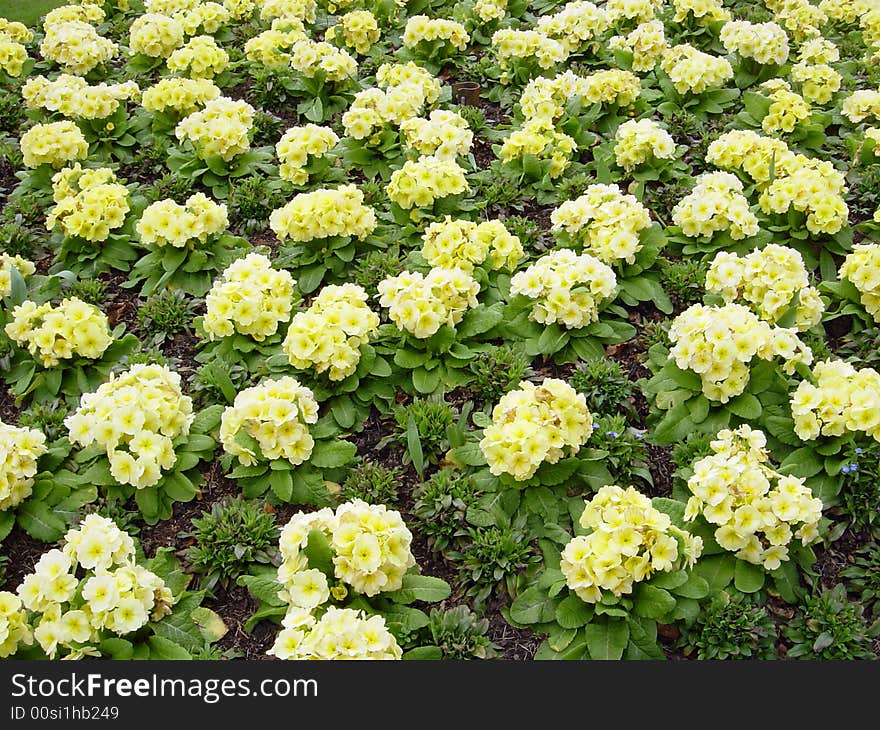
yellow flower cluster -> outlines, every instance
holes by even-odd
[[[319,374],[328,371],[328,376],[331,381],[343,380],[355,372],[361,356],[360,345],[368,343],[370,334],[375,332],[379,324],[379,316],[371,311],[367,303],[368,295],[362,287],[349,283],[340,286],[326,285],[312,301],[308,309],[293,316],[283,346],[291,365],[301,370],[313,369]]]
[[[777,356],[783,358],[785,371],[791,375],[798,363],[811,364],[812,352],[797,336],[794,330],[775,327],[760,319],[745,305],[729,303],[721,306],[692,305],[673,320],[668,334],[673,346],[669,353],[680,369],[693,371],[700,376],[703,393],[709,400],[725,403],[745,390],[750,374],[749,365],[755,357],[770,360]]]
[[[135,632],[151,621],[158,621],[170,614],[174,596],[164,581],[153,572],[137,564],[134,542],[110,519],[91,513],[80,523],[79,528],[68,531],[62,549],[53,549],[43,554],[16,590],[25,609],[41,615],[33,635],[50,660],[61,650],[64,659],[74,659],[96,654],[97,646],[106,631],[122,636]],[[85,573],[81,579],[75,575],[81,567]]]
[[[690,15],[701,24],[724,22],[729,21],[731,17],[730,13],[719,0],[673,0],[673,6],[675,10],[673,21],[677,23],[685,22]]]
[[[261,341],[277,332],[279,322],[289,321],[294,293],[295,281],[288,271],[272,269],[271,261],[261,254],[251,253],[231,264],[214,283],[206,298],[206,311],[203,326],[209,338],[232,336],[236,332],[250,336],[257,341]]]
[[[194,8],[201,4],[203,0],[147,0],[144,4],[146,13],[154,13],[167,15],[171,16]]]
[[[498,58],[502,69],[510,68],[512,58],[535,58],[539,67],[545,70],[549,69],[566,60],[568,53],[564,44],[536,30],[520,30],[505,28],[494,32],[491,39],[491,45]]]
[[[131,24],[129,31],[129,46],[133,52],[156,58],[168,58],[174,50],[183,45],[185,38],[184,28],[175,18],[159,13],[146,13],[136,18]]]
[[[273,28],[265,31],[247,40],[245,44],[245,55],[249,61],[271,67],[280,67],[289,65],[291,60],[289,51],[293,44],[307,37],[301,23],[295,20],[291,19],[284,23],[285,29]]]
[[[640,231],[652,225],[649,212],[634,196],[622,193],[617,185],[594,184],[589,186],[581,197],[564,202],[551,213],[552,231],[565,231],[583,245],[584,251],[592,254],[605,264],[623,260],[633,264],[637,252],[641,249]]]
[[[542,324],[551,324],[557,322],[568,328],[575,329],[583,327],[598,319],[598,306],[614,294],[617,282],[614,271],[593,256],[586,253],[578,255],[569,249],[556,249],[543,256],[526,269],[515,274],[511,281],[511,292],[536,300],[529,317]]]
[[[789,52],[788,37],[784,29],[774,22],[754,23],[742,20],[736,20],[725,23],[720,34],[720,39],[725,48],[730,52],[734,52],[744,58],[752,59],[761,64],[771,64],[782,65],[788,60]]]
[[[762,129],[769,134],[776,133],[791,133],[799,123],[810,118],[811,112],[810,105],[798,94],[792,91],[791,86],[785,81],[781,79],[772,79],[761,84],[761,88],[768,92],[771,103],[767,113],[762,121]]]
[[[813,233],[836,233],[847,223],[848,209],[843,197],[845,190],[845,175],[829,162],[794,153],[780,140],[761,136],[750,130],[736,130],[724,134],[710,144],[707,153],[707,161],[724,168],[740,168],[764,189],[759,202],[765,213],[785,213],[792,207],[806,214],[806,228]],[[771,162],[773,167],[773,175],[771,178]]]
[[[791,34],[794,40],[800,42],[821,35],[820,29],[827,23],[828,19],[825,13],[818,7],[807,0],[765,0],[765,5],[782,23]]]
[[[26,620],[26,615],[22,608],[21,600],[13,593],[6,591],[0,591],[0,658],[5,659],[15,654],[20,645],[30,646],[33,642],[32,632]]]
[[[687,93],[700,94],[709,89],[719,87],[734,76],[733,68],[726,58],[714,56],[701,51],[688,44],[681,44],[670,47],[665,50],[660,63],[662,69],[669,77],[676,90],[681,94]]]
[[[38,469],[38,460],[47,450],[45,443],[47,438],[41,431],[7,425],[0,421],[0,471],[0,512],[14,508],[31,495],[34,476]],[[3,638],[0,631],[0,646]]]
[[[680,227],[685,235],[691,237],[705,237],[714,235],[718,231],[727,230],[735,241],[756,235],[759,230],[758,220],[750,210],[748,201],[743,194],[743,183],[731,173],[721,172],[700,174],[692,191],[675,205],[672,215],[673,223]]]
[[[462,193],[470,190],[464,171],[454,160],[446,160],[430,156],[421,156],[415,161],[409,160],[399,169],[394,171],[385,189],[390,200],[403,208],[423,207],[432,205],[437,199]]]
[[[438,40],[444,40],[460,51],[464,51],[470,38],[464,26],[455,21],[439,18],[432,18],[426,15],[413,15],[408,18],[402,38],[403,45],[408,48],[413,48],[422,42],[431,43]]]
[[[792,327],[803,332],[821,321],[824,306],[817,289],[809,285],[809,276],[800,253],[796,250],[776,244],[770,244],[741,257],[737,254],[723,251],[716,254],[707,273],[705,286],[707,291],[721,294],[725,302],[741,301],[749,305],[758,316],[771,324],[775,324],[788,310],[797,296],[796,318]]]
[[[84,76],[98,66],[117,56],[118,48],[114,42],[99,35],[93,25],[80,20],[45,25],[45,34],[40,46],[40,52],[44,59],[58,63],[64,72]]]
[[[600,70],[585,77],[579,77],[569,70],[552,78],[538,77],[530,81],[526,86],[520,99],[520,105],[525,120],[539,119],[549,123],[562,116],[566,104],[573,96],[580,96],[588,104],[601,103],[623,107],[629,106],[638,98],[641,88],[639,78],[629,71],[618,69]]]
[[[85,393],[76,412],[65,419],[70,441],[83,447],[97,443],[106,449],[112,477],[121,484],[128,484],[140,489],[155,485],[160,481],[163,469],[171,469],[177,462],[173,440],[188,433],[194,417],[191,398],[182,393],[180,375],[165,366],[137,364],[120,374],[114,374],[93,393]]]
[[[640,24],[626,36],[619,35],[611,38],[608,45],[612,49],[629,50],[633,54],[632,69],[636,72],[645,72],[653,70],[660,61],[668,45],[665,36],[665,29],[661,20],[653,20],[648,22]]]
[[[315,443],[308,426],[317,422],[318,405],[311,390],[292,377],[287,376],[276,380],[268,380],[255,386],[244,389],[236,395],[233,405],[225,408],[222,415],[219,436],[225,452],[235,456],[242,465],[251,466],[265,460],[285,460],[294,465],[299,465],[310,457]],[[238,438],[239,434],[245,434],[256,441],[259,446],[259,453],[245,444]]]
[[[200,31],[212,35],[229,22],[231,14],[227,8],[216,2],[203,2],[175,14],[175,19],[179,21],[186,35],[193,36]]]
[[[11,21],[4,17],[0,17],[0,35],[5,36],[15,42],[24,44],[29,43],[33,40],[34,36],[33,32],[28,29],[26,25],[17,21]]]
[[[856,369],[851,364],[841,360],[827,359],[816,364],[811,373],[816,384],[803,380],[793,393],[790,401],[795,433],[804,441],[816,439],[821,435],[835,437],[844,435],[848,432],[860,431],[880,442],[880,373],[871,368]]]
[[[23,346],[46,368],[56,367],[61,360],[79,357],[98,359],[112,342],[108,320],[105,314],[96,307],[72,296],[64,300],[55,308],[49,303],[38,305],[31,301],[26,301],[14,308],[11,321],[5,327],[6,334],[14,341]]]
[[[53,231],[58,224],[66,235],[79,237],[92,242],[106,241],[112,230],[122,227],[130,209],[127,188],[116,181],[115,173],[108,168],[82,169],[78,163],[74,167],[62,169],[52,177],[53,193],[56,204],[50,211],[46,223],[48,229]]]
[[[880,89],[876,90],[856,90],[848,97],[844,101],[842,105],[841,113],[852,122],[857,124],[867,119],[871,118],[880,120]]]
[[[629,21],[634,21],[638,23],[645,23],[651,21],[664,4],[664,0],[607,0],[604,7],[614,27],[624,25]]]
[[[141,99],[141,105],[149,111],[164,112],[171,110],[183,115],[190,114],[211,101],[221,96],[221,90],[212,81],[205,79],[165,78],[159,80],[156,84],[144,90]]]
[[[831,19],[839,21],[845,24],[850,25],[857,23],[863,15],[868,13],[872,5],[872,0],[821,0],[818,7]]]
[[[625,122],[619,126],[615,134],[614,154],[618,165],[629,171],[653,159],[662,160],[674,159],[676,146],[671,135],[655,121],[649,119],[633,120]]]
[[[278,597],[290,604],[310,611],[329,599],[325,575],[323,585],[311,586],[320,571],[308,570],[308,559],[304,551],[308,544],[310,533],[314,530],[323,533],[331,547],[335,578],[360,593],[369,596],[400,589],[404,574],[416,564],[410,548],[412,535],[398,511],[389,509],[383,505],[372,505],[357,499],[338,505],[335,512],[327,507],[312,513],[296,512],[282,530],[279,542],[282,563],[278,570],[278,580],[283,587]],[[301,580],[304,572],[307,580]]]
[[[610,484],[601,488],[592,499],[587,501],[579,523],[590,534],[573,537],[562,550],[560,566],[568,587],[586,603],[599,603],[606,591],[618,597],[632,593],[634,584],[650,579],[655,573],[672,571],[685,566],[692,567],[702,552],[702,539],[672,525],[670,517],[653,506],[651,500],[633,487],[623,488]]]
[[[24,43],[31,41],[34,35],[21,23],[10,21],[0,17],[0,68],[11,76],[18,78],[28,57]]]
[[[140,93],[137,83],[133,81],[116,84],[101,83],[96,85],[91,85],[80,76],[62,74],[52,81],[44,76],[35,76],[28,79],[22,87],[22,97],[29,109],[39,108],[60,113],[65,116],[92,120],[105,118],[116,112],[122,101],[137,99]]]
[[[738,558],[772,571],[789,559],[788,545],[795,536],[805,545],[819,538],[818,525],[822,511],[822,500],[814,497],[802,478],[781,475],[770,466],[764,433],[745,424],[735,430],[723,429],[711,443],[713,453],[695,462],[692,475],[688,480],[688,488],[693,495],[688,499],[684,520],[692,520],[701,514],[712,524],[720,526],[714,532],[715,539],[722,548],[735,553]]]
[[[299,193],[288,203],[270,214],[270,227],[281,241],[289,239],[295,242],[304,242],[340,236],[354,237],[363,240],[373,231],[377,223],[376,215],[373,208],[364,204],[364,193],[352,183],[333,189],[320,189],[307,193]]]
[[[205,159],[211,157],[218,156],[227,161],[248,150],[250,146],[249,133],[253,123],[255,112],[254,108],[246,102],[221,96],[206,103],[204,109],[191,113],[179,122],[174,132],[179,141],[188,140],[192,143],[200,158]]]
[[[316,619],[307,610],[291,607],[282,622],[282,627],[272,647],[266,652],[280,659],[299,660],[397,660],[402,658],[402,650],[386,625],[382,615],[369,616],[360,610],[329,606],[320,618]]]
[[[585,397],[561,379],[545,378],[540,385],[521,380],[518,389],[506,393],[493,408],[491,425],[486,428],[479,445],[493,475],[509,474],[517,481],[529,480],[544,462],[555,464],[568,452],[570,456],[576,454],[593,432],[593,418],[587,407]]]
[[[525,254],[519,238],[509,232],[501,220],[491,220],[475,223],[465,220],[454,220],[447,215],[444,220],[432,222],[423,233],[422,257],[433,267],[460,269],[468,273],[488,260],[489,268],[513,270]]]
[[[5,253],[0,253],[0,300],[10,294],[12,289],[11,276],[11,269],[14,267],[23,278],[31,275],[35,273],[36,269],[35,265],[31,262],[17,255],[13,256]]]
[[[506,162],[532,155],[541,160],[549,160],[551,164],[548,174],[552,178],[559,177],[570,164],[572,153],[578,148],[575,140],[568,135],[556,129],[553,123],[544,118],[528,119],[521,128],[513,130],[503,143],[499,153],[502,160]]]
[[[340,16],[338,23],[327,30],[325,36],[326,41],[339,41],[354,49],[359,53],[364,54],[368,53],[371,47],[380,39],[381,35],[375,16],[367,10],[356,10]]]
[[[224,7],[229,11],[232,19],[237,20],[247,19],[255,11],[258,6],[258,0],[223,0]]]
[[[137,233],[143,243],[161,247],[169,245],[179,248],[194,247],[197,242],[205,243],[209,236],[221,233],[226,230],[229,224],[226,205],[216,203],[204,194],[199,192],[190,196],[182,206],[172,199],[161,200],[151,204],[144,210],[136,227]]]
[[[304,76],[313,77],[320,73],[326,81],[341,81],[355,77],[357,73],[357,62],[351,55],[327,42],[316,42],[309,39],[295,41],[290,49],[290,62],[292,67]]]
[[[257,4],[260,8],[260,18],[264,20],[277,19],[289,20],[293,19],[309,23],[315,22],[317,4],[315,0],[262,0]]]
[[[477,305],[477,295],[481,287],[470,274],[460,269],[449,269],[433,267],[427,275],[416,272],[405,271],[396,276],[386,278],[377,285],[381,306],[389,309],[389,317],[400,329],[408,331],[417,338],[424,339],[433,335],[444,325],[453,327],[460,322],[466,310]]]
[[[577,51],[584,44],[593,39],[600,36],[609,27],[610,21],[605,11],[587,0],[575,0],[565,4],[562,9],[551,15],[540,16],[535,26],[536,31],[560,42],[563,46],[566,54]]]
[[[338,143],[339,139],[332,129],[312,124],[288,129],[275,146],[276,155],[281,163],[279,170],[280,177],[297,185],[304,185],[308,180],[308,174],[305,168],[309,162],[310,155],[313,159],[322,157]]]
[[[57,169],[70,162],[83,159],[88,156],[88,143],[79,127],[72,121],[65,120],[57,122],[36,124],[24,133],[19,140],[24,165],[32,169],[45,164],[51,165]]]
[[[852,250],[846,257],[839,271],[839,276],[850,281],[860,291],[860,300],[865,309],[876,321],[880,322],[880,244],[868,243],[854,245]]]
[[[358,92],[349,108],[342,116],[342,122],[347,136],[360,140],[373,136],[388,124],[398,125],[407,119],[417,116],[427,107],[434,104],[440,96],[441,83],[425,69],[410,62],[406,64],[383,64],[375,75],[380,88],[371,88]]]
[[[203,35],[191,38],[187,43],[171,53],[166,62],[167,67],[170,71],[186,75],[192,78],[203,78],[210,79],[224,71],[228,65],[229,57],[226,51],[218,45],[212,36]]]
[[[812,64],[802,61],[792,66],[790,74],[791,79],[800,84],[801,93],[805,100],[812,103],[826,104],[832,99],[834,94],[841,88],[842,77],[835,69],[826,64]]]
[[[811,64],[827,64],[836,62],[840,60],[839,50],[833,42],[822,37],[817,37],[806,41],[801,44],[798,50],[798,59],[800,63]]]
[[[433,110],[428,118],[413,117],[402,122],[400,128],[405,138],[405,148],[414,150],[421,155],[431,155],[442,160],[454,160],[469,153],[473,139],[473,135],[467,122],[455,112],[444,110]]]
[[[500,20],[505,17],[507,10],[507,0],[475,0],[474,7],[474,14],[484,23],[489,23],[495,20]]]

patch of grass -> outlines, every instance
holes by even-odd
[[[0,17],[4,17],[10,20],[21,22],[32,28],[37,25],[41,17],[51,10],[64,4],[64,0],[29,0],[29,2],[22,2],[22,0],[0,0]]]

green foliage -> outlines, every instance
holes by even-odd
[[[247,367],[241,363],[231,362],[218,358],[203,364],[198,367],[190,384],[190,392],[204,404],[222,402],[231,404],[234,400],[236,394],[251,384],[251,378]]]
[[[258,109],[254,117],[253,128],[253,136],[252,140],[255,145],[273,145],[278,141],[285,131],[285,124],[284,120],[273,114]]]
[[[399,249],[395,246],[385,250],[373,250],[368,252],[362,257],[358,257],[352,276],[353,282],[360,286],[372,297],[376,297],[378,284],[386,278],[400,274],[404,268]]]
[[[45,434],[48,441],[51,442],[60,437],[68,435],[64,420],[70,411],[67,405],[63,400],[56,399],[33,403],[19,415],[19,426],[39,430]]]
[[[748,596],[737,592],[732,594],[721,591],[703,608],[693,623],[684,625],[678,644],[686,655],[702,660],[745,659],[776,659],[776,627],[765,606],[756,603]]]
[[[708,265],[705,261],[695,258],[678,261],[660,258],[660,281],[667,293],[683,308],[703,300],[704,284]]]
[[[184,204],[187,199],[193,192],[191,182],[186,178],[165,171],[153,184],[146,189],[144,193],[148,203],[151,203],[166,199],[171,199],[180,204]],[[164,168],[164,155],[160,161]]]
[[[162,342],[167,339],[171,339],[178,333],[191,331],[195,310],[194,302],[183,293],[176,290],[162,290],[146,299],[138,308],[137,316],[140,329],[155,342]]]
[[[530,366],[530,359],[521,348],[514,345],[505,344],[478,354],[468,366],[474,378],[469,387],[477,393],[486,404],[494,404],[508,391],[517,387],[520,381],[528,378],[533,372]]]
[[[389,468],[378,462],[366,459],[362,459],[359,463],[350,470],[343,483],[340,494],[340,500],[345,501],[360,499],[371,504],[395,505],[398,500],[398,490],[401,479],[401,470],[394,468]]]
[[[39,254],[42,247],[42,239],[39,233],[29,226],[21,213],[10,214],[5,211],[0,216],[0,238],[5,252],[11,255],[18,255],[28,259],[35,259]]]
[[[840,572],[840,576],[847,579],[847,589],[858,596],[858,602],[864,606],[870,615],[875,617],[880,615],[880,545],[872,541],[857,551],[854,556],[851,566]]]
[[[872,639],[877,633],[877,626],[869,627],[865,619],[862,605],[847,601],[846,589],[843,584],[837,584],[832,590],[827,589],[807,598],[801,608],[785,627],[783,633],[786,640],[791,646],[787,654],[789,658],[838,660],[851,659],[876,659],[872,646]]]
[[[468,105],[459,105],[450,109],[465,120],[473,133],[476,135],[488,128],[488,124],[484,113],[479,107]]]
[[[880,445],[873,439],[848,443],[844,453],[845,460],[840,470],[843,476],[840,492],[840,509],[856,531],[864,529],[875,531],[880,527]]]
[[[510,216],[503,219],[505,226],[512,235],[516,235],[519,239],[525,251],[531,250],[540,242],[542,234],[542,229],[536,222],[529,218],[522,216]]]
[[[80,520],[93,513],[113,520],[119,528],[133,536],[137,536],[141,530],[138,512],[127,508],[125,503],[119,500],[110,499],[105,495],[99,495],[95,501],[85,505],[81,508],[78,518]]]
[[[273,210],[282,206],[286,201],[284,195],[277,189],[273,188],[264,177],[257,175],[251,175],[243,178],[239,178],[231,189],[228,204],[230,226],[234,229],[243,233],[249,233],[267,229],[270,215]]]
[[[102,309],[106,302],[107,291],[108,287],[107,282],[95,278],[77,280],[71,284],[66,292],[67,296],[76,297]]]
[[[452,608],[444,609],[432,608],[429,615],[429,624],[423,631],[430,636],[430,642],[426,637],[426,643],[431,643],[441,649],[443,659],[456,660],[491,659],[498,657],[499,647],[486,635],[489,627],[488,619],[479,617],[465,605],[459,605]]]
[[[419,523],[420,531],[425,534],[432,550],[445,553],[467,535],[468,524],[467,519],[468,510],[476,507],[480,493],[474,482],[473,477],[454,469],[447,469],[438,470],[427,480],[416,487],[413,492],[413,513]]]
[[[492,596],[513,598],[517,593],[519,579],[523,578],[527,569],[542,559],[529,541],[524,519],[518,519],[508,526],[468,527],[461,539],[461,548],[446,553],[447,558],[457,564],[459,579],[466,587],[466,594],[474,597],[474,605],[481,608]]]
[[[449,448],[449,438],[448,433],[455,420],[455,409],[445,401],[428,398],[415,398],[409,404],[395,406],[393,410],[394,426],[394,439],[406,449],[405,461],[415,463],[422,459],[428,462],[433,461]]]
[[[212,505],[211,510],[192,520],[192,531],[180,536],[192,538],[195,542],[184,553],[193,571],[201,575],[200,586],[206,590],[213,590],[216,585],[228,586],[240,575],[246,573],[253,564],[271,564],[276,561],[278,531],[273,513],[265,511],[263,502],[246,500],[240,496],[223,500]]]
[[[629,379],[623,368],[617,361],[609,359],[596,359],[579,364],[569,377],[569,385],[585,395],[589,410],[594,413],[616,413],[621,410],[631,415],[636,414],[632,399],[637,388]]]
[[[643,432],[628,425],[623,415],[601,416],[595,419],[594,430],[587,445],[606,453],[602,461],[614,478],[614,483],[624,485],[638,484],[639,481],[649,484],[653,483],[648,463],[648,451]]]

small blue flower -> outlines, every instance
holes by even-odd
[[[848,474],[853,472],[858,471],[858,464],[844,464],[841,468],[841,473]]]
[[[606,434],[612,438],[617,438],[619,435],[619,433],[615,431],[607,431]]]
[[[864,453],[864,450],[862,448],[858,447],[854,450],[856,454],[860,454]]]

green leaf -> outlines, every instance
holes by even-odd
[[[726,408],[735,415],[743,419],[750,420],[756,419],[761,416],[762,408],[760,401],[753,395],[749,393],[744,393],[741,395],[732,399],[726,404]]]
[[[97,647],[103,656],[108,656],[114,660],[128,660],[132,658],[134,648],[131,642],[117,637],[103,639]]]
[[[333,554],[329,543],[323,532],[319,530],[310,530],[308,537],[308,541],[306,547],[303,551],[307,558],[309,568],[320,570],[323,573],[332,581],[335,577],[335,569],[333,561]]]
[[[155,487],[148,487],[143,489],[137,489],[135,493],[135,499],[138,506],[145,518],[152,519],[159,516],[160,505],[158,489]]]
[[[408,420],[406,434],[407,446],[407,450],[418,475],[422,477],[424,473],[424,456],[421,444],[420,436],[414,415],[411,414]]]
[[[499,303],[488,307],[482,305],[470,310],[466,313],[457,327],[457,334],[460,339],[464,339],[485,333],[490,330],[501,322],[503,318],[503,304]]]
[[[649,618],[658,619],[668,614],[675,608],[676,602],[674,597],[666,590],[646,584],[641,584],[634,593],[634,609],[638,615]]]
[[[315,444],[309,463],[318,468],[334,468],[343,466],[353,461],[357,453],[357,449],[356,445],[342,439],[333,441],[319,441]]]
[[[431,394],[437,389],[440,383],[440,372],[441,368],[435,368],[432,370],[427,370],[423,367],[418,367],[412,371],[412,379],[413,385],[418,392],[425,394]]]
[[[25,502],[18,508],[18,524],[32,537],[43,542],[53,542],[61,538],[65,531],[67,526],[66,522],[46,504],[32,499]]]
[[[556,607],[557,603],[553,598],[549,597],[546,591],[533,586],[518,595],[510,607],[510,617],[519,624],[528,624],[543,623],[554,621],[556,617]]]
[[[401,589],[384,595],[395,603],[408,604],[415,601],[438,602],[448,598],[451,593],[451,588],[444,580],[435,577],[409,573],[403,576]]]
[[[706,580],[711,590],[722,590],[730,583],[734,576],[736,559],[733,555],[727,554],[705,557],[698,561],[694,567],[693,572]]]
[[[273,493],[283,502],[290,503],[292,499],[294,486],[293,481],[293,476],[289,470],[272,470],[269,475],[269,485]]]
[[[737,559],[735,567],[734,580],[735,587],[740,591],[744,593],[755,593],[763,587],[765,579],[765,574],[764,569],[760,566],[754,565],[746,561]]]
[[[179,472],[173,472],[163,480],[162,485],[166,495],[175,501],[182,502],[190,502],[195,496],[199,492],[190,479]]]
[[[622,658],[625,649],[629,640],[630,632],[628,624],[625,620],[602,618],[587,625],[584,629],[587,646],[591,660],[618,660]]]
[[[192,660],[192,655],[188,651],[178,644],[160,636],[154,635],[149,638],[148,643],[150,651],[150,658],[160,660]]]
[[[402,660],[412,660],[435,661],[443,659],[443,654],[441,649],[436,646],[423,646],[414,648],[403,653],[401,657]]]
[[[351,428],[355,424],[357,417],[357,411],[350,397],[345,396],[333,400],[331,404],[331,411],[336,422],[343,428]]]
[[[792,559],[780,564],[780,567],[770,572],[774,582],[774,587],[781,597],[787,602],[793,604],[797,604],[803,592],[800,583],[800,579],[797,567]]]
[[[83,483],[99,486],[115,486],[119,483],[111,476],[109,463],[106,458],[101,458],[98,462],[93,465],[82,474]]]
[[[710,591],[708,581],[704,578],[691,572],[688,578],[687,582],[678,587],[672,591],[676,594],[687,598],[698,599],[706,598]]]
[[[228,628],[220,616],[212,610],[205,607],[200,606],[193,609],[190,615],[193,622],[199,629],[202,635],[207,642],[212,643],[218,641],[228,633]]]
[[[594,610],[592,606],[586,603],[574,594],[570,594],[557,605],[555,617],[558,624],[562,627],[568,629],[576,629],[586,625],[594,617]]]
[[[655,621],[634,616],[628,621],[629,631],[629,645],[627,649],[627,658],[655,660],[665,660],[665,654],[657,642],[657,625]],[[628,651],[634,647],[636,651]]]
[[[0,512],[0,543],[7,537],[15,523],[15,513],[11,511],[4,512]]]

